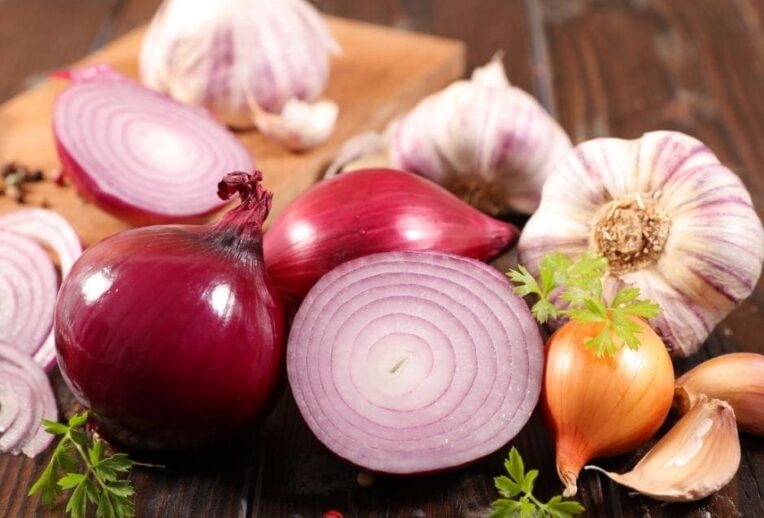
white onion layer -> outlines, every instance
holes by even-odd
[[[49,248],[58,255],[62,281],[71,269],[76,260],[82,252],[82,245],[76,233],[69,223],[57,213],[46,209],[36,208],[24,208],[0,216],[0,229],[5,230],[28,237]],[[34,361],[46,369],[50,369],[55,364],[55,353],[54,334],[52,327],[41,346],[34,352]]]
[[[9,452],[15,454],[23,453],[31,458],[45,450],[54,437],[42,428],[42,419],[57,420],[58,416],[55,399],[50,383],[44,371],[28,357],[9,344],[0,341],[0,426],[0,452],[4,453]]]
[[[405,252],[371,255],[345,263],[323,277],[307,296],[296,317],[290,334],[287,359],[289,380],[300,411],[317,437],[337,455],[373,471],[407,474],[431,472],[458,466],[492,453],[513,438],[529,419],[539,397],[543,358],[541,336],[524,302],[517,297],[505,277],[481,262],[444,254]]]
[[[0,340],[12,344],[25,354],[33,355],[43,343],[51,330],[57,287],[56,272],[48,255],[38,244],[26,236],[0,229]]]

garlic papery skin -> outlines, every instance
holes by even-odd
[[[317,10],[304,0],[165,0],[151,22],[143,43],[140,59],[141,78],[147,86],[165,93],[185,103],[205,107],[233,127],[263,126],[269,134],[281,137],[284,132],[271,130],[274,124],[272,117],[264,123],[255,116],[262,112],[285,118],[287,146],[294,141],[295,119],[303,120],[306,113],[318,118],[318,122],[309,122],[305,135],[296,140],[301,144],[325,139],[331,132],[337,115],[328,116],[325,106],[312,111],[298,106],[296,116],[288,103],[296,101],[311,103],[319,99],[328,85],[331,54],[340,50]]]
[[[695,352],[717,324],[752,292],[760,275],[764,258],[764,231],[748,192],[738,176],[722,165],[710,149],[694,138],[678,132],[661,131],[648,133],[635,140],[604,138],[581,143],[555,167],[544,187],[540,207],[525,226],[518,245],[520,260],[531,272],[537,272],[540,259],[546,252],[559,251],[574,257],[588,250],[606,255],[611,270],[603,285],[607,291],[614,291],[624,285],[637,286],[642,296],[662,306],[662,314],[651,322],[674,356],[683,357]]]
[[[588,466],[584,469],[600,471],[616,482],[658,500],[670,502],[687,502],[701,499],[719,490],[732,480],[740,466],[741,452],[734,411],[725,401],[703,398],[671,428],[639,462],[630,472],[622,474],[609,472],[595,466]]]
[[[571,150],[571,140],[559,125],[531,95],[509,83],[498,55],[486,66],[475,70],[471,79],[458,81],[421,101],[414,109],[393,123],[388,130],[389,157],[392,167],[424,176],[440,184],[481,210],[494,215],[510,211],[532,213],[538,205],[542,186],[552,166]]]
[[[764,355],[752,353],[730,353],[713,358],[700,364],[683,375],[676,380],[674,405],[680,413],[684,414],[694,407],[703,396],[724,400],[734,408],[738,429],[764,437]]]

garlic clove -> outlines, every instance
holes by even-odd
[[[494,54],[489,63],[475,69],[471,76],[471,82],[488,87],[499,88],[508,88],[511,86],[506,74],[503,64],[503,52],[499,51]]]
[[[699,500],[721,489],[733,478],[740,464],[741,452],[734,411],[730,405],[723,401],[700,396],[696,405],[676,423],[672,429],[648,452],[630,472],[622,474],[612,473],[595,466],[585,466],[586,470],[595,470],[603,473],[616,482],[658,500],[670,502],[682,502]]]
[[[764,355],[751,353],[732,353],[713,358],[700,364],[676,380],[674,405],[680,413],[684,414],[697,404],[703,395],[723,400],[730,404],[735,412],[738,427],[743,431],[764,436]]]
[[[330,101],[321,101],[314,103],[308,103],[294,98],[287,101],[280,114],[273,114],[261,109],[253,102],[252,107],[253,119],[258,130],[266,136],[282,143],[294,150],[305,150],[323,142],[331,135],[336,124],[338,113],[338,106]]]

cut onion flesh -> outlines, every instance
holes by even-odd
[[[82,252],[82,245],[75,231],[67,221],[57,213],[50,210],[38,208],[24,208],[0,216],[0,231],[6,231],[28,239],[12,240],[26,242],[31,239],[53,251],[58,257],[61,279],[65,278],[76,260]],[[3,332],[4,327],[0,327],[0,338],[12,343],[35,348],[33,355],[34,361],[47,370],[53,367],[56,360],[51,308],[50,318],[43,313],[35,314],[33,322],[44,323],[49,319],[48,325],[49,331],[43,342],[29,341],[22,338],[16,339]],[[0,324],[3,320],[4,309],[12,307],[12,301],[4,302],[0,298]],[[13,322],[25,322],[19,317],[13,317]],[[50,269],[44,266],[40,273],[44,274]],[[18,282],[26,283],[26,280],[17,278]],[[43,302],[50,302],[46,296]],[[32,282],[31,287],[36,285]]]
[[[27,356],[15,347],[0,341],[0,452],[23,453],[31,458],[43,451],[51,443],[53,436],[47,433],[41,426],[42,419],[57,420],[58,416],[55,399],[50,383],[44,371]]]
[[[162,94],[149,90],[102,65],[61,74],[72,80],[71,86],[60,94],[54,109],[53,122],[54,133],[64,172],[81,194],[104,210],[135,224],[190,221],[213,212],[225,204],[216,194],[216,186],[222,175],[231,171],[252,169],[252,162],[248,152],[232,134],[203,110],[184,105]]]
[[[0,229],[0,340],[14,345],[22,352],[30,356],[34,355],[50,334],[57,290],[57,276],[51,260],[45,251],[34,241],[23,235]]]
[[[296,315],[289,339],[287,358],[289,381],[298,406],[309,427],[327,447],[342,458],[371,471],[399,474],[423,474],[460,466],[494,452],[514,437],[527,422],[539,398],[543,364],[543,346],[540,333],[525,303],[514,293],[507,279],[491,267],[471,259],[435,252],[394,252],[367,256],[344,263],[324,276],[309,293]]]

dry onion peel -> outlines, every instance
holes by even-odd
[[[705,396],[726,401],[734,410],[739,429],[764,437],[764,355],[751,353],[730,353],[713,358],[700,364],[676,380],[675,397],[675,406],[682,414],[686,413],[698,403]]]
[[[761,272],[764,255],[764,230],[746,189],[738,177],[720,163],[711,150],[694,138],[677,132],[660,131],[648,133],[633,141],[608,138],[591,140],[580,145],[556,166],[545,185],[539,209],[528,222],[519,241],[520,261],[535,273],[543,254],[555,250],[574,256],[588,250],[603,254],[610,263],[610,274],[605,281],[606,292],[626,285],[638,287],[643,295],[660,305],[663,311],[652,323],[674,356],[686,356],[696,351],[717,323],[751,293]]]
[[[671,429],[639,462],[630,472],[622,474],[609,472],[595,466],[586,467],[603,473],[613,480],[646,495],[661,501],[680,502],[699,500],[721,489],[733,478],[740,465],[741,452],[733,408],[721,400],[702,397],[693,408],[674,425]]]
[[[229,125],[240,127],[254,125],[263,133],[296,149],[305,149],[325,140],[332,133],[337,117],[337,105],[328,101],[317,102],[329,82],[330,54],[339,52],[339,48],[316,9],[304,0],[165,0],[152,21],[141,51],[141,75],[144,83],[183,102],[207,108]]]
[[[439,183],[479,209],[492,214],[514,211],[531,214],[538,205],[542,186],[552,166],[569,152],[571,145],[569,138],[558,124],[530,94],[509,84],[500,57],[496,56],[490,63],[475,70],[471,79],[458,81],[421,101],[414,109],[389,125],[384,138],[387,144],[390,165],[395,168],[419,174]],[[348,142],[330,169],[331,173],[344,168],[365,155],[372,154],[376,164],[380,163],[379,149],[381,145],[366,135]]]

